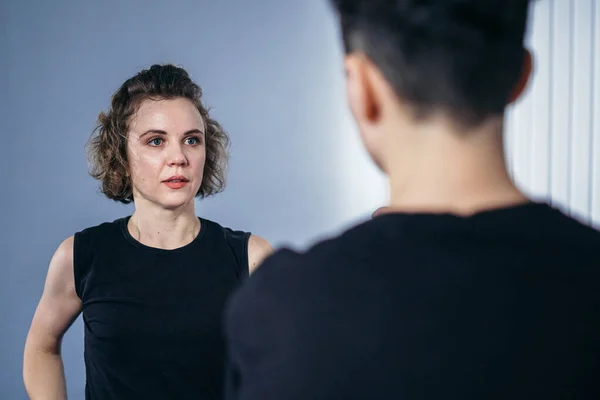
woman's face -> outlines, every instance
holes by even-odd
[[[128,157],[134,200],[137,206],[142,203],[151,203],[165,209],[175,209],[193,204],[195,196],[201,186],[206,155],[205,142],[205,124],[199,112],[192,102],[183,98],[164,100],[149,100],[143,101],[131,122],[128,134]]]

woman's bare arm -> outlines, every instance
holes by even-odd
[[[75,291],[73,268],[73,236],[63,241],[56,251],[50,263],[44,288],[43,293],[36,309],[25,344],[23,372],[25,387],[29,396],[33,400],[63,400],[67,398],[64,370],[61,354],[61,342],[64,334],[81,312],[81,302]]]
[[[250,274],[256,270],[259,267],[263,260],[273,253],[273,248],[269,242],[263,238],[255,235],[251,235],[249,239],[248,247],[248,251],[249,269]]]

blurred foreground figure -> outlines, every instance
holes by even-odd
[[[286,399],[567,399],[598,398],[600,331],[600,233],[572,219],[547,204],[528,199],[513,183],[506,168],[503,150],[503,116],[506,106],[520,96],[530,77],[532,60],[523,43],[530,4],[525,0],[335,0],[346,52],[347,98],[365,146],[374,161],[390,178],[391,204],[372,219],[301,254],[289,249],[278,250],[234,296],[227,311],[226,330],[231,371],[227,391],[230,400]]]

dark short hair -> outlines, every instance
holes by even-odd
[[[132,118],[144,100],[159,100],[181,98],[189,99],[200,112],[206,126],[205,138],[206,148],[206,158],[202,182],[196,197],[206,197],[224,190],[229,146],[229,137],[218,122],[210,118],[208,111],[202,104],[202,90],[190,77],[185,69],[171,65],[154,65],[147,69],[143,70],[124,82],[112,97],[110,109],[106,112],[101,112],[98,118],[98,124],[88,143],[88,155],[91,167],[90,174],[101,182],[101,191],[109,198],[126,204],[133,201],[133,192],[129,174],[129,165],[127,155],[127,135]]]
[[[530,0],[330,0],[338,12],[345,49],[347,53],[362,52],[377,66],[400,98],[413,106],[417,118],[424,118],[435,112],[442,111],[464,125],[477,125],[489,116],[502,114],[510,100],[511,95],[521,76],[525,53],[524,43]]]

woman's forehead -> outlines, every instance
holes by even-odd
[[[140,105],[132,120],[130,130],[140,134],[148,130],[159,130],[175,134],[197,129],[204,131],[204,122],[200,113],[192,101],[185,99],[170,99],[166,100],[145,100]]]

